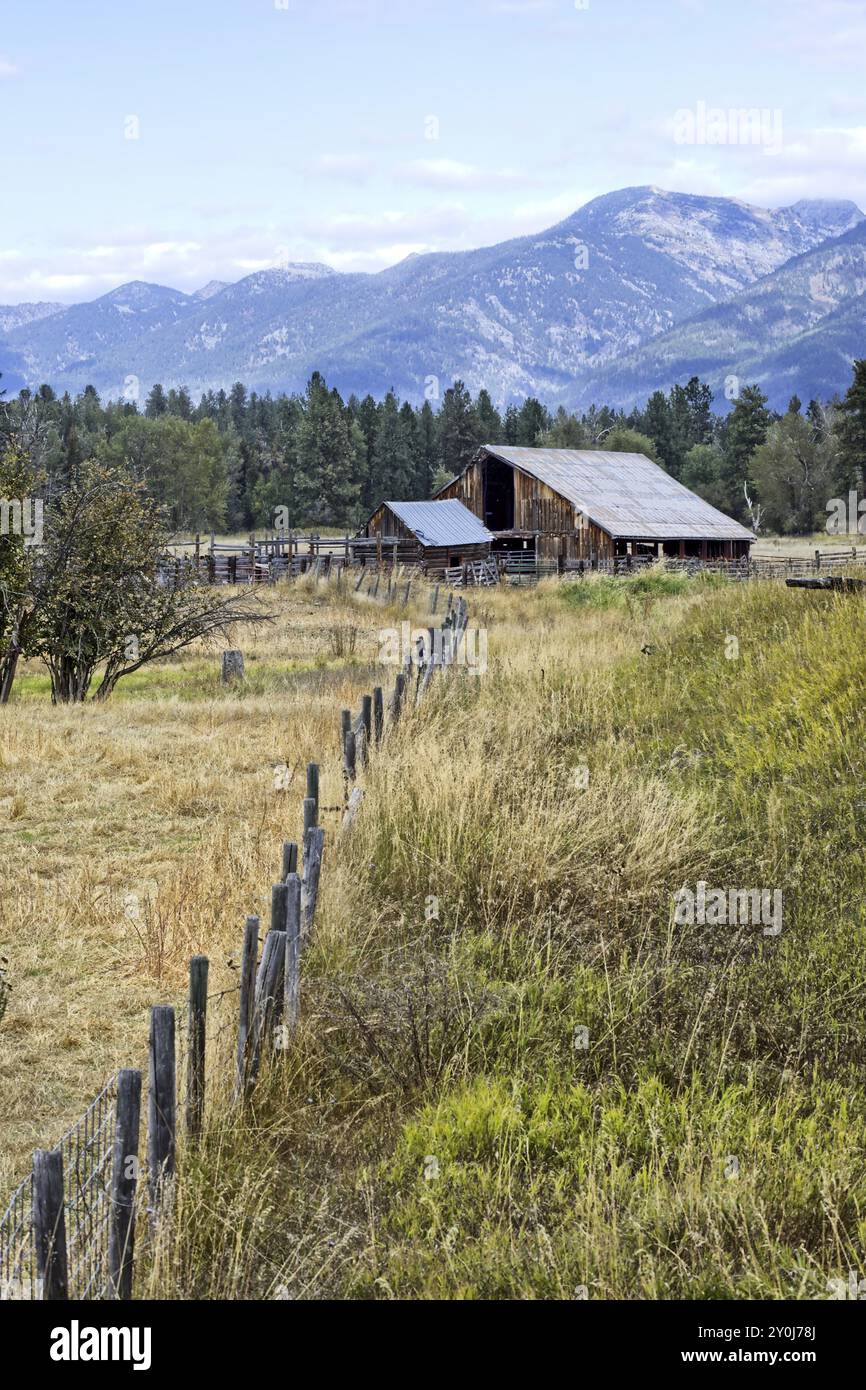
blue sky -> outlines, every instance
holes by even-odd
[[[89,299],[136,277],[191,290],[213,278],[232,280],[284,260],[321,261],[344,270],[378,270],[414,251],[469,248],[548,227],[597,194],[633,183],[735,197],[769,207],[805,197],[847,197],[866,207],[866,5],[863,0],[578,0],[268,0],[43,0],[38,7],[9,6],[0,29],[0,121],[5,159],[0,211],[0,302]],[[699,110],[699,102],[711,108],[760,108],[782,123],[781,149],[748,144],[684,144],[676,137],[678,112]]]

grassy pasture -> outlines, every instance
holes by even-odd
[[[0,1195],[26,1170],[32,1148],[53,1142],[117,1065],[139,1065],[146,1055],[148,1005],[181,999],[187,958],[197,950],[210,954],[213,992],[234,984],[227,964],[248,911],[266,914],[281,841],[297,834],[306,762],[322,760],[321,805],[336,808],[343,798],[338,756],[339,711],[372,685],[378,628],[398,615],[362,600],[345,601],[332,587],[302,581],[264,593],[262,603],[275,612],[275,623],[255,631],[237,629],[233,640],[245,651],[247,679],[241,691],[221,688],[218,652],[192,648],[128,678],[108,704],[51,708],[48,679],[36,662],[21,671],[13,702],[0,712],[0,846],[5,891],[0,899],[0,955],[6,955],[13,990],[0,1033],[0,1088],[3,1122],[0,1138]],[[289,791],[274,790],[274,767],[284,762],[292,773]],[[357,628],[354,653],[336,657],[342,635]],[[338,812],[325,810],[323,824],[337,826]]]
[[[423,711],[408,718],[366,775],[367,797],[351,838],[327,851],[316,938],[305,956],[299,1043],[266,1074],[243,1126],[224,1102],[232,1028],[215,1041],[210,1116],[201,1151],[183,1154],[172,1242],[147,1250],[139,1290],[166,1297],[601,1298],[826,1297],[827,1280],[866,1265],[866,914],[864,910],[864,604],[858,597],[789,591],[782,584],[645,575],[470,595],[472,620],[489,629],[488,674],[435,682]],[[201,654],[153,673],[154,689],[132,690],[105,710],[55,711],[27,687],[1,720],[3,832],[24,905],[7,895],[2,933],[17,989],[0,1033],[2,1083],[16,1110],[4,1143],[17,1160],[79,1104],[144,1031],[145,1004],[180,994],[186,957],[198,948],[212,956],[213,990],[227,986],[244,912],[264,909],[281,839],[297,829],[303,762],[321,760],[323,806],[340,802],[336,713],[375,683],[369,661],[382,614],[350,596],[317,598],[302,582],[280,598],[281,626],[238,644],[259,653],[248,693],[223,694]],[[718,887],[782,889],[785,921],[777,938],[752,925],[675,924],[672,894],[703,879]],[[113,900],[149,880],[170,935],[139,938]],[[365,627],[353,664],[329,658],[326,627],[349,623]],[[285,799],[271,790],[270,763],[298,764],[298,788]]]

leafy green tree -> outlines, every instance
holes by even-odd
[[[837,467],[837,445],[835,439],[817,436],[808,420],[797,411],[791,411],[770,425],[765,441],[756,449],[751,461],[751,474],[757,486],[766,525],[780,532],[809,534],[826,521],[826,506],[832,490]]]
[[[773,417],[767,409],[767,398],[757,384],[743,387],[729,416],[725,436],[722,481],[724,486],[725,510],[738,519],[744,516],[746,509],[744,491],[751,489],[751,463],[757,449],[764,443]]]
[[[712,505],[723,510],[727,501],[726,487],[723,480],[724,458],[721,450],[716,443],[708,444],[694,444],[686,455],[680,479],[683,484]]]
[[[263,621],[266,617],[253,593],[228,594],[175,571],[173,558],[167,551],[168,534],[162,509],[123,471],[88,462],[80,478],[51,508],[46,523],[44,544],[31,586],[26,654],[41,657],[50,674],[53,703],[78,703],[87,699],[97,673],[101,673],[94,699],[107,699],[121,678],[198,640],[227,635],[235,622]]]
[[[219,529],[225,524],[229,482],[225,445],[212,421],[204,419],[194,424],[166,414],[154,419],[138,416],[128,419],[114,437],[97,449],[97,458],[106,465],[128,468],[133,477],[145,484],[151,496],[165,508],[171,525],[176,529]]]
[[[526,399],[519,412],[518,419],[518,432],[517,445],[525,447],[536,447],[539,441],[550,427],[551,421],[549,413],[542,403],[535,398],[530,397]]]
[[[610,430],[605,439],[603,445],[604,450],[616,452],[628,452],[644,454],[654,462],[658,462],[655,443],[651,438],[639,432],[624,425],[619,425]]]
[[[585,449],[590,447],[588,432],[586,427],[578,417],[560,406],[551,424],[542,436],[540,442],[543,446],[552,448]]]

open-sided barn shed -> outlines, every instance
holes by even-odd
[[[689,490],[644,455],[635,453],[484,445],[465,470],[439,491],[436,498],[461,500],[494,535],[494,550],[533,550],[539,561],[596,565],[629,555],[734,560],[748,556],[753,534]]]
[[[420,564],[429,575],[443,574],[444,570],[489,559],[493,536],[474,513],[456,499],[413,501],[387,501],[380,504],[360,534],[365,537],[378,540],[379,559],[390,560],[394,555],[400,563]]]

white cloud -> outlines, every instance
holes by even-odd
[[[18,75],[18,69],[16,65],[2,55],[0,55],[0,79],[12,77]]]
[[[367,156],[324,153],[309,166],[311,172],[324,176],[336,178],[342,181],[363,182],[376,173],[376,163]]]
[[[487,189],[503,187],[530,186],[538,181],[519,169],[508,168],[496,170],[484,170],[474,165],[447,158],[414,159],[397,167],[395,174],[397,181],[425,187],[461,189]]]

